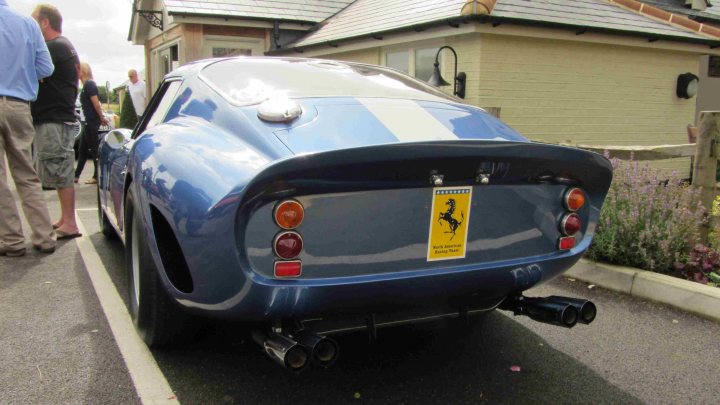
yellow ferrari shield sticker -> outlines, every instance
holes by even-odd
[[[466,248],[468,232],[467,227],[469,222],[472,192],[472,187],[443,187],[433,189],[433,195],[430,224],[427,260],[431,261],[464,258],[466,254]]]

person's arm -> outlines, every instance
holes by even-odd
[[[39,81],[51,75],[54,70],[54,65],[51,56],[37,24],[32,24],[32,29],[34,37],[36,51],[35,66],[36,74]]]
[[[97,95],[92,95],[91,97],[90,95],[90,100],[100,120],[101,125],[108,125],[108,121],[105,117],[100,104],[99,99]]]
[[[147,100],[146,89],[146,85],[144,81],[143,82],[142,91],[141,93],[142,97],[143,107],[147,107]]]

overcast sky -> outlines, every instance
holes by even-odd
[[[92,67],[95,80],[98,85],[104,85],[106,81],[110,81],[111,89],[127,81],[127,71],[132,67],[139,71],[144,69],[143,47],[134,45],[127,41],[132,7],[132,0],[8,0],[9,6],[19,13],[30,15],[36,4],[43,3],[52,4],[58,8],[63,17],[63,35],[72,42],[82,61],[89,63]]]

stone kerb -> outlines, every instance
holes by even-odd
[[[720,288],[713,287],[661,274],[635,268],[601,263],[585,259],[581,259],[578,263],[565,273],[566,276],[575,278],[601,287],[672,306],[685,311],[693,313],[720,322]]]

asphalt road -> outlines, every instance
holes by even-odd
[[[379,330],[379,341],[370,343],[365,333],[353,333],[337,336],[341,349],[340,361],[330,370],[311,369],[299,375],[290,374],[266,358],[237,325],[214,323],[206,325],[195,340],[179,348],[152,352],[156,362],[182,404],[371,403],[375,404],[458,403],[513,404],[517,403],[670,404],[720,404],[718,381],[720,373],[720,325],[692,315],[571,280],[561,278],[531,291],[529,295],[565,295],[591,298],[599,308],[598,318],[591,326],[579,325],[569,330],[498,312],[491,313],[481,322],[468,328],[456,322],[432,323]],[[123,404],[139,403],[132,381],[88,276],[75,240],[62,243],[54,255],[42,255],[34,251],[22,258],[0,257],[0,404],[72,403]],[[90,239],[121,296],[127,295],[122,244],[104,240],[97,225],[94,188],[81,184],[78,188],[78,214],[87,231],[84,237]],[[57,204],[52,191],[45,194],[54,214]]]

